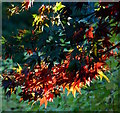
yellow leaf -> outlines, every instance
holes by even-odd
[[[82,52],[82,46],[81,48],[78,44],[77,49]]]
[[[88,89],[87,85],[83,85],[82,88],[86,89],[87,87]]]
[[[16,70],[18,68],[13,68],[13,70]]]
[[[80,47],[79,50],[80,51],[82,52],[82,47]]]
[[[109,83],[110,81],[106,75],[103,75],[105,74],[101,71],[99,70],[97,71],[99,75],[101,80],[102,80],[103,76]]]
[[[95,8],[95,11],[99,11],[100,9],[101,8],[97,8],[96,10]]]
[[[72,49],[68,51],[71,52],[69,53],[73,52],[74,49]]]
[[[39,100],[35,101],[34,101],[31,106],[32,109],[32,106]]]
[[[59,3],[57,2],[54,8],[52,9],[56,12],[63,8],[64,7],[66,6],[62,5],[62,3],[60,1]]]
[[[24,45],[23,45],[20,47],[24,49]]]
[[[97,56],[97,46],[98,45],[94,44],[94,55]]]
[[[21,74],[22,68],[17,62],[18,65],[17,72],[17,73]]]
[[[76,86],[75,85],[75,89],[77,90],[77,93],[78,91],[80,95],[81,93],[80,88]]]
[[[67,97],[70,93],[71,91],[74,97],[76,97],[76,89],[72,87],[74,86],[71,86],[70,90],[68,85],[67,84],[66,89],[68,90]]]
[[[33,97],[35,97],[35,93],[31,93]]]
[[[17,73],[21,74],[22,68],[17,62],[18,68],[13,68],[13,70],[17,70]]]
[[[74,88],[72,88],[72,93],[75,99],[76,95],[76,89]]]
[[[45,25],[48,27],[50,26],[46,23]]]

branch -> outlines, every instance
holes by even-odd
[[[115,48],[120,45],[120,41],[119,43],[107,50],[101,53],[104,54]]]
[[[80,18],[80,20],[87,17],[92,15],[96,13],[96,11],[95,11],[91,13],[86,15],[74,15],[70,17],[79,17],[83,16],[84,17]]]

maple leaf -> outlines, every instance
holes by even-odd
[[[21,97],[19,101],[20,102],[24,99]]]
[[[105,63],[101,62],[98,62],[94,64],[94,65],[96,69],[100,69]]]
[[[25,4],[25,9],[28,10],[33,4],[34,0],[25,0],[24,4],[23,2],[23,7]]]
[[[68,90],[67,97],[70,93],[71,91],[74,97],[76,97],[76,91],[73,87],[72,85],[70,89],[68,85],[66,88]]]
[[[52,94],[50,93],[47,98],[48,101],[53,102],[53,100],[54,94]]]
[[[89,38],[95,38],[93,37],[93,33],[92,30],[93,32],[93,27],[90,27],[88,31],[86,33],[86,37]]]
[[[20,74],[21,74],[22,68],[17,62],[18,68],[13,68],[13,70],[17,70],[17,73]]]
[[[76,95],[76,89],[81,95],[80,88],[76,85],[77,86],[73,87],[74,82],[73,82],[71,87],[69,89],[69,87],[68,83],[65,87],[68,91],[67,97],[71,91],[75,99]]]
[[[60,10],[66,6],[62,5],[62,3],[60,1],[59,3],[57,2],[55,6],[54,8],[53,6],[53,10],[56,12]]]
[[[39,98],[40,104],[41,107],[43,103],[44,105],[45,103],[45,109],[47,106],[47,98],[45,96],[41,99],[42,98]]]
[[[76,91],[80,93],[78,94],[81,94],[80,88],[77,86],[75,86]]]
[[[101,81],[103,77],[109,82],[110,82],[110,81],[106,75],[104,75],[104,74],[101,70],[97,70],[98,75],[99,74]]]
[[[77,48],[81,53],[82,51],[82,46],[81,48],[78,44]]]

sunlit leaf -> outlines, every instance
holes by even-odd
[[[64,4],[63,6],[61,2],[58,3],[58,1],[53,9],[56,13],[58,11],[65,7]]]
[[[101,80],[103,79],[101,78],[105,78],[109,83],[110,81],[106,75],[104,75],[104,74],[101,70],[97,70],[97,71],[99,75]]]

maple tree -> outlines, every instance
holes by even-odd
[[[76,97],[76,91],[81,94],[80,89],[84,87],[90,86],[91,81],[96,78],[100,76],[100,79],[105,78],[110,83],[109,79],[104,73],[109,70],[109,66],[104,62],[111,56],[118,56],[119,46],[119,41],[116,41],[116,43],[110,41],[113,35],[117,36],[120,32],[120,22],[119,3],[98,3],[98,6],[95,11],[89,14],[83,15],[74,15],[74,6],[77,10],[81,11],[83,6],[90,6],[86,3],[77,3],[70,7],[68,7],[66,3],[57,2],[56,4],[48,5],[42,4],[38,10],[38,14],[32,14],[33,17],[32,28],[28,29],[19,29],[17,34],[8,38],[3,36],[3,57],[6,61],[9,57],[18,65],[10,70],[6,75],[6,71],[2,74],[3,78],[2,84],[5,89],[6,94],[16,93],[17,87],[21,85],[22,92],[18,93],[21,97],[20,101],[25,100],[23,101],[29,100],[30,103],[34,99],[33,105],[36,101],[40,101],[40,105],[45,104],[46,109],[48,101],[53,102],[53,98],[59,95],[67,89],[68,93],[72,92],[73,96]],[[23,2],[21,6],[12,6],[8,8],[9,19],[16,14],[20,14],[24,11],[29,11],[32,7],[34,1],[29,1]],[[93,16],[95,19],[95,25],[92,21]],[[21,55],[19,59],[17,59],[18,55]],[[116,48],[118,50],[113,50]],[[86,18],[86,21],[83,19]]]

